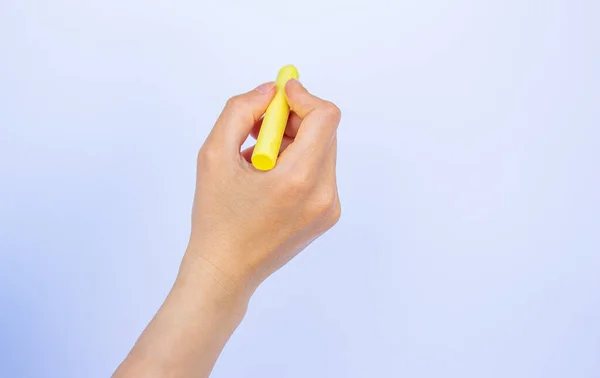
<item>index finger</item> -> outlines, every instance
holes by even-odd
[[[293,160],[298,161],[303,160],[310,164],[318,164],[325,160],[334,138],[341,118],[341,111],[336,105],[311,94],[296,80],[290,80],[286,85],[286,93],[289,104],[291,108],[302,120],[294,141],[282,154],[280,158],[282,164],[286,161]]]

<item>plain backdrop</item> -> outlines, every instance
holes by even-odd
[[[591,378],[600,376],[600,100],[600,3],[594,0],[316,1],[0,0],[0,377],[100,378],[110,376],[158,308],[171,286],[188,239],[197,152],[228,97],[273,79],[280,66],[293,62],[299,68],[302,82],[317,95],[337,103],[344,113],[339,133],[339,186],[344,212],[339,224],[266,282],[255,295],[245,319],[222,354],[212,377],[304,378],[309,377],[461,377],[546,377]]]

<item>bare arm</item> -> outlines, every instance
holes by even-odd
[[[339,218],[341,209],[337,192],[335,171],[336,149],[336,132],[340,117],[339,109],[331,103],[312,96],[298,81],[289,81],[286,87],[288,100],[294,112],[290,115],[277,166],[269,172],[256,171],[250,164],[251,149],[240,152],[240,148],[249,133],[256,137],[262,116],[274,94],[272,83],[265,84],[253,91],[231,98],[199,153],[197,182],[193,209],[191,238],[175,283],[165,302],[112,378],[203,378],[208,377],[223,347],[243,318],[251,295],[262,281],[296,255],[316,238],[333,226]]]

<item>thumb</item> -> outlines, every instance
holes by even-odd
[[[303,119],[314,110],[320,107],[322,107],[325,101],[312,94],[296,79],[292,79],[287,82],[285,87],[287,100],[290,107],[299,117]]]

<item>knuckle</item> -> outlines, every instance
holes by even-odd
[[[339,205],[339,201],[338,200],[338,204],[334,209],[331,216],[329,228],[333,227],[334,225],[338,223],[341,217],[342,212],[341,209],[341,205]]]
[[[341,207],[338,199],[338,201],[331,210],[323,223],[322,228],[322,232],[326,232],[326,231],[331,229],[332,228],[337,224],[341,217]]]
[[[326,118],[331,121],[336,123],[340,121],[342,113],[340,108],[332,102],[326,101],[323,107],[323,112]]]
[[[332,214],[337,201],[337,194],[335,190],[329,188],[320,192],[311,203],[311,213],[315,216],[324,216]]]
[[[248,105],[248,102],[246,98],[242,95],[237,95],[228,99],[226,104],[226,108],[236,111],[235,110],[245,109]]]
[[[199,166],[205,168],[211,167],[215,165],[219,158],[218,159],[217,153],[214,149],[209,146],[204,145],[200,150],[198,154],[197,161]]]
[[[282,181],[281,189],[283,193],[281,194],[293,197],[304,197],[310,190],[312,186],[312,181],[311,177],[310,172],[303,170],[297,170],[291,174],[286,177],[286,180]]]
[[[300,171],[289,177],[288,185],[296,192],[300,193],[304,193],[308,191],[310,187],[311,181],[310,175],[306,172]]]

